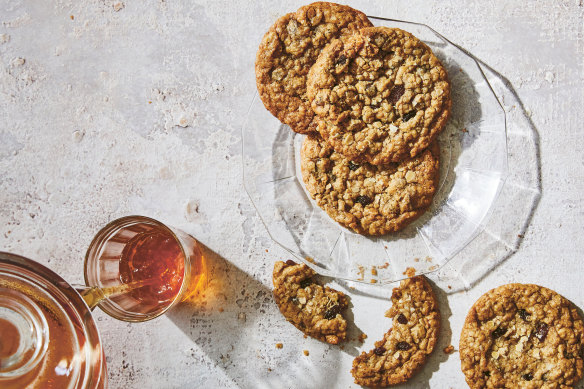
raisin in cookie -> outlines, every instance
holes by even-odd
[[[384,335],[384,339],[375,343],[375,348],[367,353],[364,352],[353,361],[352,373],[357,384],[372,387],[384,387],[405,382],[409,379],[420,369],[435,346],[440,328],[440,314],[437,301],[430,284],[424,276],[418,276],[402,281],[399,287],[394,289],[391,297],[392,306],[385,315],[393,320],[393,327]]]
[[[283,316],[296,327],[307,335],[332,344],[337,344],[346,338],[347,323],[340,313],[348,306],[348,299],[343,293],[330,288],[321,286],[312,279],[316,273],[307,266],[289,260],[285,262],[277,261],[274,267],[273,274],[274,295],[275,300]]]
[[[373,26],[364,14],[347,6],[324,2],[317,2],[303,7],[294,13],[290,13],[278,19],[263,38],[256,56],[256,81],[260,97],[267,109],[282,122],[289,125],[295,132],[306,133],[314,130],[316,125],[312,122],[314,115],[306,96],[306,77],[310,68],[315,62],[323,48],[334,38],[352,33],[363,27]]]
[[[450,86],[445,68],[427,45],[408,32],[396,28],[373,27],[361,29],[359,33],[343,39],[336,39],[326,47],[308,74],[307,93],[314,112],[325,121],[317,128],[321,135],[340,153],[353,160],[365,160],[375,165],[401,161],[417,155],[428,147],[445,126],[451,107]]]
[[[379,235],[400,230],[424,213],[431,203],[438,184],[439,170],[439,150],[436,144],[415,157],[399,163],[391,163],[383,165],[372,165],[368,163],[356,163],[346,158],[317,136],[310,135],[304,140],[301,151],[301,171],[306,188],[318,205],[328,213],[337,222],[359,233],[371,235]]]
[[[572,388],[583,376],[584,324],[575,307],[565,298],[550,289],[531,284],[507,284],[492,290],[481,296],[469,311],[461,334],[460,345],[461,367],[470,388]]]

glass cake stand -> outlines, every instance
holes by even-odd
[[[380,285],[404,279],[406,268],[413,267],[418,275],[432,273],[432,278],[447,290],[452,291],[468,288],[518,248],[520,240],[539,198],[537,135],[521,103],[506,80],[472,55],[426,25],[376,17],[369,17],[375,25],[401,28],[412,33],[427,44],[446,67],[451,82],[452,110],[447,126],[439,138],[441,153],[440,183],[431,208],[420,218],[400,232],[378,237],[362,236],[336,223],[313,201],[305,189],[299,167],[299,153],[304,136],[294,133],[266,110],[256,93],[242,128],[244,187],[272,239],[297,260],[305,263],[321,275],[357,282]],[[518,153],[511,155],[510,146]]]

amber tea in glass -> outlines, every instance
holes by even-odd
[[[86,301],[90,307],[98,305],[107,313],[116,318],[128,321],[144,321],[159,316],[201,287],[204,281],[205,265],[201,250],[196,240],[182,231],[171,228],[153,219],[141,216],[128,216],[111,222],[96,235],[87,252],[85,264],[85,276],[88,289],[82,292]]]

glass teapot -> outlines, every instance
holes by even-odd
[[[34,261],[14,254],[0,252],[0,388],[107,388],[107,376],[105,358],[99,334],[89,308],[75,288],[54,272]]]

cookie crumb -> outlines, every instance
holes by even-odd
[[[452,354],[454,351],[454,346],[452,345],[450,345],[446,347],[443,350],[443,352],[446,354]]]
[[[303,350],[303,353],[305,356],[309,356],[309,351],[307,350]]]
[[[379,269],[385,269],[389,267],[389,263],[387,262],[386,261],[383,265],[376,267]]]
[[[450,285],[446,286],[449,288],[447,289],[452,289],[452,286]]]
[[[377,276],[378,274],[377,270],[375,266],[373,266],[371,270],[371,274],[374,276]]]
[[[116,13],[117,12],[124,8],[125,8],[125,4],[122,2],[118,2],[113,5],[113,8]]]
[[[70,15],[70,19],[73,20],[74,20],[74,15]]]
[[[376,279],[372,279],[371,278],[370,283],[374,284],[378,282],[377,281]]]
[[[415,276],[416,272],[415,268],[411,267],[409,267],[401,274],[405,275],[410,278]]]
[[[358,337],[358,339],[360,343],[364,343],[364,341],[367,337],[368,336],[364,333],[361,333]]]
[[[524,238],[524,235],[522,234],[518,234],[518,236],[517,234],[518,238]]]
[[[278,349],[282,349],[283,348],[283,344],[281,343],[276,343],[275,347]]]

